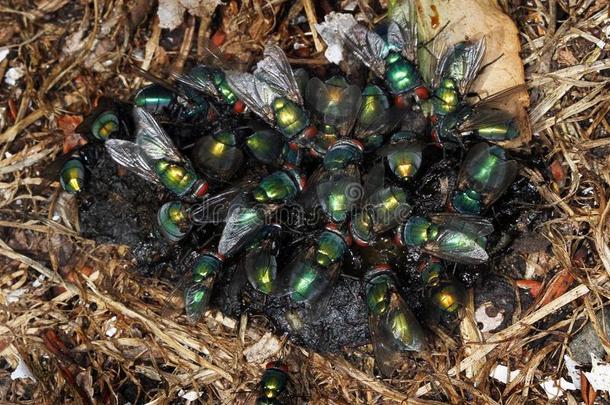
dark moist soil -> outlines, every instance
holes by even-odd
[[[418,269],[420,251],[396,246],[392,240],[393,234],[388,234],[366,250],[353,246],[351,256],[343,265],[343,273],[332,293],[315,308],[293,303],[286,297],[268,297],[254,290],[239,271],[235,261],[227,261],[223,274],[216,283],[212,305],[230,316],[237,317],[243,313],[264,314],[273,324],[277,333],[288,333],[291,339],[304,346],[320,352],[335,352],[343,348],[363,345],[369,342],[367,312],[364,299],[364,285],[360,280],[366,268],[382,262],[392,264],[405,301],[421,321],[440,322],[455,325],[458,320],[432,317],[424,311],[423,292]],[[97,242],[129,245],[136,266],[134,270],[144,276],[160,277],[178,283],[182,276],[188,277],[194,251],[200,251],[209,245],[210,250],[218,236],[208,229],[197,229],[178,244],[170,244],[157,239],[155,230],[157,210],[163,202],[171,200],[172,196],[130,173],[118,175],[116,164],[104,153],[102,146],[94,146],[102,149],[96,162],[89,163],[90,175],[87,192],[81,199],[80,219],[82,235]],[[534,185],[524,178],[519,178],[485,216],[492,221],[496,229],[489,239],[488,248],[491,258],[488,264],[477,266],[454,265],[447,270],[467,287],[475,286],[476,302],[480,303],[487,299],[499,303],[507,315],[503,328],[510,323],[515,304],[514,287],[495,274],[501,274],[515,278],[523,275],[525,263],[518,248],[513,250],[512,245],[524,237],[535,235],[535,227],[550,216],[548,212],[534,207],[540,200]],[[423,174],[411,184],[405,185],[414,202],[413,215],[420,215],[445,211],[449,194],[456,182],[459,168],[459,153],[448,154],[443,159],[443,152],[434,146],[425,150]],[[304,228],[299,230],[311,239],[319,232],[321,220],[308,220]],[[287,251],[299,251],[300,242],[287,246]]]

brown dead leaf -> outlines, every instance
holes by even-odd
[[[79,145],[85,144],[86,140],[79,134],[75,133],[75,130],[78,126],[83,120],[82,116],[69,115],[65,115],[58,118],[57,121],[58,126],[62,131],[64,135],[63,149],[63,153],[67,154]]]
[[[593,405],[596,399],[597,393],[588,380],[585,373],[582,370],[580,371],[581,393],[583,401],[586,405]]]
[[[533,298],[537,298],[540,294],[541,293],[543,284],[540,281],[524,279],[520,279],[515,281],[516,285],[520,288],[528,290],[530,294]]]
[[[547,289],[541,300],[540,305],[543,306],[564,294],[567,291],[574,280],[574,278],[571,274],[568,269],[563,269],[556,274],[551,280],[548,284]]]

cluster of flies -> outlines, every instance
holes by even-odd
[[[418,48],[416,26],[408,1],[391,8],[382,34],[361,24],[337,28],[335,40],[342,44],[349,57],[371,69],[371,81],[363,88],[349,83],[342,75],[323,81],[302,69],[293,70],[281,48],[269,43],[252,73],[202,64],[185,73],[140,89],[130,105],[102,101],[80,127],[91,141],[103,143],[112,160],[145,179],[170,191],[176,198],[158,209],[158,234],[170,242],[180,242],[194,227],[217,224],[219,238],[214,250],[199,251],[183,293],[187,316],[194,321],[206,310],[215,281],[228,261],[238,261],[253,288],[267,295],[282,296],[311,308],[312,318],[325,303],[341,273],[342,262],[352,250],[376,249],[377,240],[392,234],[397,244],[422,252],[421,273],[427,304],[436,310],[454,314],[465,301],[465,291],[445,267],[447,263],[476,264],[487,262],[486,239],[493,231],[492,223],[481,217],[515,179],[519,167],[497,143],[519,136],[515,117],[497,107],[499,101],[520,88],[473,100],[468,90],[480,71],[485,50],[484,39],[453,44],[436,57],[427,83],[417,65]],[[367,263],[364,279],[370,332],[379,371],[390,376],[402,352],[424,350],[425,334],[400,293],[391,263]],[[441,155],[451,148],[465,151],[456,185],[447,204],[447,212],[411,215],[412,205],[406,185],[414,181],[422,164],[423,149],[431,149]],[[281,241],[289,232],[281,221],[270,223],[274,213],[295,203],[307,210],[322,210],[326,223],[300,244],[286,266],[278,267]],[[196,167],[181,153],[159,122],[160,117],[200,125],[204,133],[193,150]],[[73,155],[61,169],[60,182],[66,192],[77,193],[84,188],[87,171],[82,155]],[[220,115],[237,122],[244,117],[259,119],[246,136],[231,129],[205,130]],[[406,120],[415,112],[427,118],[427,129],[420,134],[403,129]],[[266,174],[234,177],[246,159],[265,169]]]

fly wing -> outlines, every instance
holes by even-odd
[[[283,50],[278,46],[274,44],[267,44],[264,51],[264,58],[258,62],[257,66],[254,72],[254,76],[267,83],[277,92],[285,96],[292,101],[303,106],[303,100],[298,85],[291,67]]]
[[[319,165],[317,169],[315,169],[311,176],[308,177],[305,189],[298,195],[297,200],[298,204],[302,206],[304,209],[309,210],[315,209],[318,205],[317,188],[319,183],[323,182],[327,174],[322,165]]]
[[[350,85],[341,91],[340,97],[340,101],[325,113],[325,122],[336,127],[339,131],[339,134],[344,137],[348,135],[354,125],[361,103],[362,98],[360,88],[354,85]]]
[[[279,283],[278,295],[288,295],[293,301],[313,304],[323,299],[332,289],[337,279],[340,272],[340,263],[335,263],[326,267],[319,266],[313,258],[315,255],[315,246],[311,246],[307,250],[296,255],[281,273],[281,279]]]
[[[483,201],[485,206],[489,206],[495,202],[514,181],[519,171],[520,167],[516,161],[512,160],[501,163],[498,168],[497,172],[497,176],[493,176],[488,184],[481,191],[483,194]]]
[[[190,321],[195,322],[200,319],[202,315],[206,310],[210,300],[212,289],[216,279],[216,274],[213,274],[199,283],[194,283],[194,282],[187,286],[184,292],[184,298],[186,313],[187,316]]]
[[[376,77],[383,78],[385,73],[385,62],[384,58],[388,55],[388,48],[382,37],[360,24],[357,24],[346,30],[341,31],[341,36],[345,45],[350,51],[355,56],[364,64],[372,70]]]
[[[388,28],[388,43],[394,46],[398,46],[398,48],[407,59],[413,62],[417,57],[417,24],[415,8],[413,2],[409,0],[390,2],[388,9],[388,14],[392,22]]]
[[[489,258],[488,254],[482,246],[472,237],[461,232],[451,229],[444,229],[434,241],[426,242],[422,247],[424,251],[434,256],[458,263],[467,264],[480,264],[486,262]]]
[[[418,351],[423,349],[425,345],[425,339],[424,334],[419,323],[402,298],[395,290],[391,290],[389,298],[389,308],[382,314],[378,316],[374,315],[370,315],[369,322],[377,364],[378,368],[387,376],[391,376],[396,369],[400,367],[400,354],[409,351]]]
[[[346,136],[354,125],[360,106],[362,97],[360,88],[354,85],[350,85],[340,90],[335,94],[331,96],[330,92],[326,84],[319,79],[315,77],[309,80],[306,90],[306,100],[308,105],[315,111],[317,115],[323,119],[324,124],[335,126],[338,129],[341,136]]]
[[[326,109],[330,101],[330,97],[328,89],[326,85],[320,79],[316,77],[312,77],[307,83],[305,93],[305,99],[307,106],[313,109],[317,116],[323,117]]]
[[[221,193],[214,194],[209,196],[200,203],[193,206],[190,212],[192,221],[196,224],[201,225],[222,223],[226,220],[229,207],[236,196],[242,193],[244,189],[241,187],[233,187]]]
[[[266,121],[269,125],[274,125],[275,121],[273,112],[271,105],[274,99],[279,96],[264,82],[261,81],[251,74],[247,73],[230,71],[226,73],[227,80],[231,88],[246,105],[256,114]]]
[[[516,93],[517,94],[527,91],[527,86],[524,84],[519,84],[505,89],[481,99],[471,106],[476,109],[485,108],[491,108],[502,109]]]
[[[355,134],[357,138],[365,138],[374,134],[387,134],[397,126],[402,120],[405,114],[405,109],[394,106],[385,110],[378,115],[376,119],[366,124],[359,122],[356,123]]]
[[[479,40],[474,42],[462,42],[454,45],[445,51],[438,62],[436,76],[438,78],[446,77],[451,78],[457,82],[459,92],[463,97],[468,93],[471,85],[478,73],[484,56],[486,47],[484,37]]]
[[[276,257],[270,249],[266,249],[263,247],[259,250],[258,248],[247,253],[244,259],[244,264],[248,279],[252,286],[258,290],[266,294],[273,294],[276,288],[277,270],[277,261]]]
[[[161,184],[153,168],[145,157],[144,152],[138,145],[128,141],[113,139],[109,139],[105,144],[106,149],[111,157],[115,162],[148,181],[157,184]]]
[[[240,194],[232,202],[218,246],[218,252],[222,255],[227,257],[231,256],[245,245],[251,241],[253,237],[259,234],[264,225],[265,219],[265,215],[260,208],[252,207],[247,204],[244,194]]]
[[[210,77],[207,73],[207,67],[203,66],[198,66],[189,73],[187,74],[178,74],[172,73],[172,77],[177,81],[185,85],[201,92],[207,95],[218,99],[219,94]],[[196,68],[199,74],[193,74]]]
[[[508,124],[515,119],[514,115],[509,112],[497,108],[487,107],[480,107],[464,113],[464,118],[456,128],[459,133],[466,133],[477,130],[483,126],[502,125]]]
[[[400,51],[405,58],[412,62],[416,60],[416,50],[417,44],[416,40],[412,37],[413,33],[404,29],[395,22],[391,22],[388,28],[387,38],[390,46],[398,51]]]
[[[361,201],[361,205],[366,205],[370,196],[378,190],[385,186],[386,186],[385,175],[385,165],[382,159],[377,164],[370,169],[366,175],[363,188],[364,195]]]
[[[179,162],[185,161],[175,147],[173,143],[166,133],[159,125],[150,113],[139,107],[133,107],[133,116],[136,127],[136,143],[141,149],[147,157],[153,160],[158,160],[165,159],[170,161]]]
[[[401,358],[400,352],[397,352],[390,342],[388,342],[386,336],[383,332],[384,325],[381,317],[374,314],[369,316],[369,328],[374,354],[376,367],[379,369],[384,376],[392,376],[399,366]]]
[[[452,228],[461,232],[465,232],[477,237],[489,235],[493,232],[494,228],[490,221],[477,215],[444,213],[437,213],[439,214],[430,215],[430,220],[434,223],[443,226]]]

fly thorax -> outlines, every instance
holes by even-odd
[[[367,288],[367,304],[370,314],[381,315],[387,312],[390,302],[389,296],[391,283],[392,282],[389,276],[381,275],[370,281],[370,284]]]
[[[274,112],[276,123],[283,134],[290,139],[294,138],[306,128],[309,122],[305,111],[297,104],[283,97],[277,97],[272,103],[272,108]]]
[[[350,226],[350,231],[356,243],[361,246],[368,246],[372,240],[374,236],[373,231],[373,223],[372,219],[368,210],[363,210],[354,216],[351,221]]]
[[[210,253],[206,253],[199,256],[196,260],[193,266],[192,275],[193,282],[199,283],[215,275],[222,267],[223,262],[221,258],[214,254]]]
[[[411,246],[420,246],[429,240],[430,236],[430,228],[434,227],[425,217],[415,216],[409,219],[402,228],[401,237],[401,242]]]
[[[440,85],[434,92],[434,97],[432,98],[434,105],[434,113],[441,115],[445,115],[455,111],[459,103],[459,96],[455,82],[451,79],[443,79],[440,84]]]
[[[412,64],[398,53],[392,51],[386,58],[387,67],[385,75],[386,81],[392,92],[392,93],[397,94],[409,91],[416,87],[420,82],[419,74],[413,64]]]
[[[469,189],[457,192],[454,196],[452,200],[452,205],[455,210],[460,213],[469,214],[479,214],[482,208],[481,195],[473,189]]]
[[[224,73],[217,71],[212,75],[212,79],[217,90],[220,94],[225,102],[230,105],[234,104],[238,101],[237,97],[231,88],[226,80]]]
[[[108,111],[99,115],[95,120],[92,125],[91,131],[95,138],[101,141],[105,141],[114,133],[118,132],[120,124],[118,116],[112,111]]]
[[[157,214],[157,229],[160,235],[165,239],[171,242],[176,242],[184,238],[190,230],[192,226],[187,207],[181,202],[176,201],[172,202],[168,202],[161,206]]]
[[[82,191],[85,185],[86,179],[86,172],[83,163],[77,158],[72,158],[65,163],[60,172],[60,183],[63,190],[69,193],[77,193]]]
[[[339,261],[347,249],[347,245],[343,237],[337,232],[328,230],[321,233],[318,241],[315,258],[316,263],[323,267],[327,267]]]
[[[258,186],[254,189],[252,193],[255,200],[261,203],[274,202],[279,202],[294,198],[299,191],[299,187],[295,182],[295,178],[285,171],[279,171],[269,175],[262,179]]]

